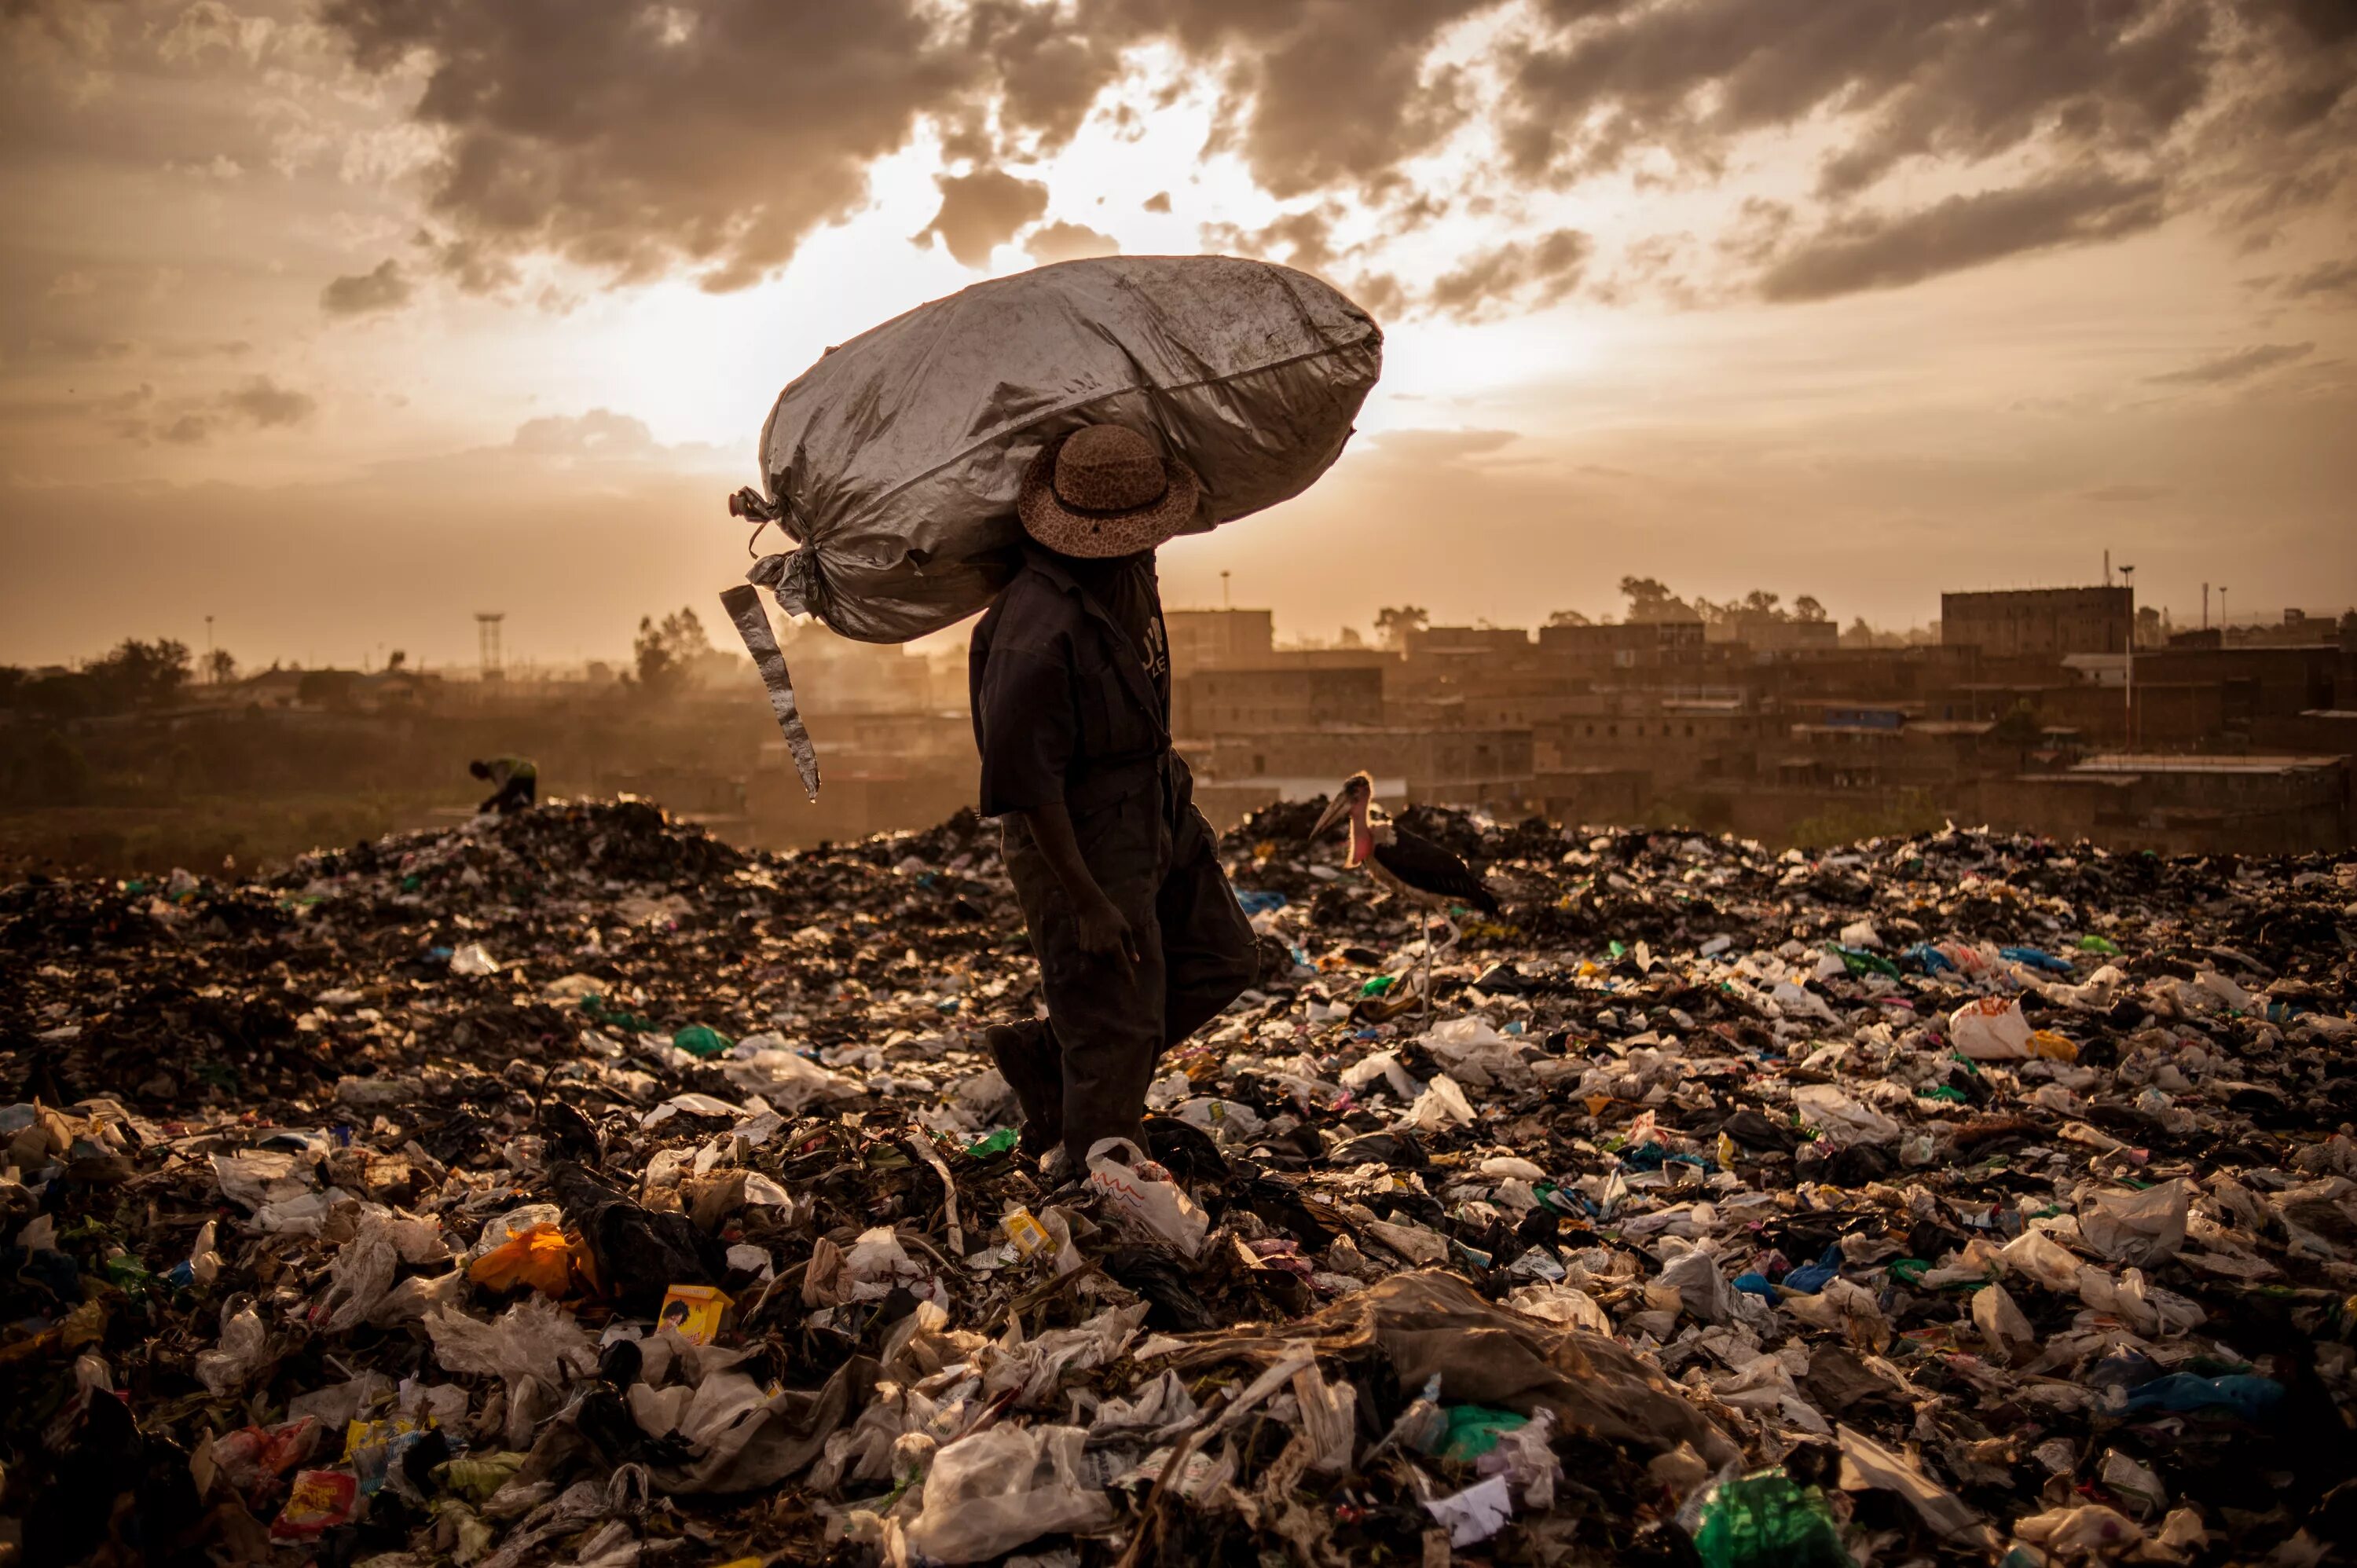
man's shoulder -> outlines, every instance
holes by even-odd
[[[1051,639],[1082,619],[1082,611],[1075,598],[1045,572],[1028,565],[1016,574],[999,592],[986,618],[996,645],[1011,645]]]

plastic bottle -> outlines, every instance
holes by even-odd
[[[1713,1488],[1704,1500],[1692,1535],[1698,1557],[1706,1568],[1854,1568],[1853,1561],[1841,1545],[1837,1528],[1819,1488],[1800,1487],[1780,1467],[1727,1481]]]

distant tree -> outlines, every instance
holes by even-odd
[[[684,607],[658,624],[650,617],[642,617],[634,643],[634,660],[639,685],[652,694],[670,694],[683,684],[696,660],[711,650],[708,636],[693,608]]]
[[[1781,595],[1755,588],[1746,596],[1741,607],[1744,613],[1750,618],[1773,620],[1788,618],[1779,611]]]
[[[1618,587],[1628,602],[1627,618],[1632,622],[1652,622],[1692,619],[1695,615],[1695,607],[1679,598],[1658,579],[1623,576]]]
[[[1826,611],[1821,603],[1813,596],[1803,595],[1795,600],[1792,608],[1793,618],[1803,623],[1822,623],[1829,618]]]
[[[1346,649],[1358,649],[1365,646],[1364,639],[1355,627],[1345,626],[1340,628],[1338,638],[1338,646]]]
[[[1862,616],[1855,618],[1852,624],[1839,634],[1839,646],[1855,649],[1869,649],[1878,645],[1877,635]]]
[[[117,712],[135,707],[156,705],[170,701],[188,683],[192,671],[189,651],[185,644],[169,639],[148,642],[127,639],[107,655],[89,666],[84,672],[102,693],[102,708]]]
[[[1563,608],[1549,613],[1546,625],[1557,627],[1586,626],[1594,624],[1590,617],[1576,609]]]
[[[395,649],[390,652],[386,666],[387,673],[403,670],[406,664],[406,654],[404,650]]]
[[[1374,622],[1378,641],[1385,646],[1396,649],[1405,647],[1409,633],[1428,624],[1428,612],[1420,606],[1385,607],[1378,611]]]
[[[2043,726],[2040,719],[2026,703],[2017,703],[1987,733],[1986,739],[1996,744],[2018,749],[2035,746],[2042,736]]]
[[[210,651],[203,660],[202,670],[209,684],[227,684],[234,679],[237,671],[237,660],[228,650],[217,648]]]

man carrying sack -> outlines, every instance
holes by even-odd
[[[1027,1152],[1064,1151],[1066,1176],[1082,1176],[1089,1148],[1100,1139],[1125,1136],[1145,1149],[1142,1114],[1157,1057],[1226,1007],[1257,975],[1257,941],[1217,860],[1214,834],[1191,800],[1191,775],[1169,745],[1170,669],[1153,551],[1193,519],[1201,491],[1196,474],[1134,430],[1100,424],[1051,441],[1028,470],[1017,506],[1028,541],[1021,567],[976,626],[970,655],[970,698],[981,762],[981,812],[1001,820],[1004,855],[1040,966],[1049,1018],[988,1029],[985,1038],[1021,1107]]]

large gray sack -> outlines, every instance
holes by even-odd
[[[984,608],[1011,573],[1022,531],[1013,510],[1024,471],[1047,442],[1086,423],[1118,423],[1145,434],[1193,467],[1203,482],[1203,505],[1187,532],[1201,532],[1302,493],[1339,456],[1381,367],[1382,331],[1368,315],[1331,287],[1300,272],[1266,263],[1211,257],[1110,257],[1061,263],[977,285],[906,313],[831,350],[782,392],[761,434],[762,492],[739,491],[737,510],[774,520],[800,548],[760,559],[748,575],[791,615],[814,615],[842,636],[877,643],[909,641]],[[810,789],[817,785],[782,665],[756,598],[738,588],[727,605],[762,670]]]

